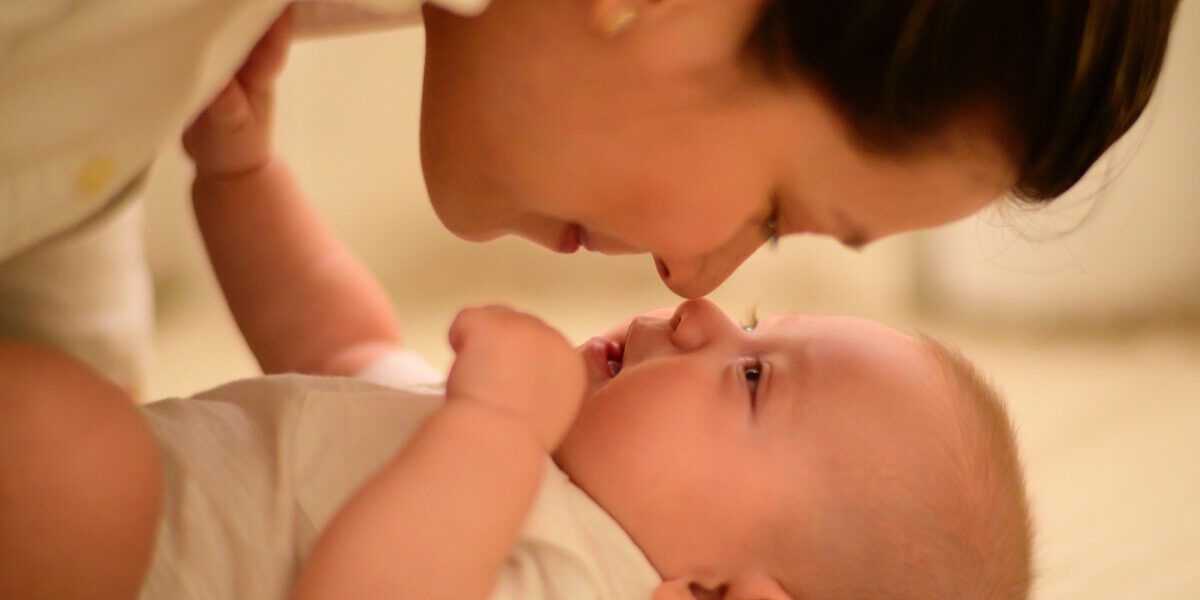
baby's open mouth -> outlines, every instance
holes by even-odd
[[[618,341],[603,337],[594,337],[586,342],[581,348],[583,355],[588,366],[589,376],[594,383],[600,383],[612,379],[622,370],[624,349],[622,344]]]
[[[621,371],[623,364],[623,353],[624,349],[622,345],[617,343],[613,343],[608,346],[608,365],[611,376],[615,377]]]

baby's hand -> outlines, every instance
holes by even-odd
[[[447,382],[447,401],[469,401],[483,403],[527,422],[549,453],[555,449],[576,416],[585,388],[586,374],[582,356],[571,346],[563,335],[533,316],[499,305],[465,309],[459,313],[450,329],[450,342],[457,355]]]
[[[285,11],[258,42],[232,80],[189,127],[183,134],[183,147],[194,162],[198,176],[230,177],[254,171],[266,164],[270,158],[273,103],[273,84],[282,69],[292,37],[290,13]]]

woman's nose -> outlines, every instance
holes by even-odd
[[[666,286],[675,293],[686,298],[699,298],[709,293],[721,284],[763,243],[763,239],[750,231],[737,236],[724,245],[706,254],[684,258],[667,258],[655,256],[655,265],[661,278]]]
[[[689,259],[664,259],[655,257],[655,261],[659,276],[667,287],[673,292],[684,298],[699,298],[712,291],[722,283],[737,267],[736,263],[725,266],[719,269],[714,269],[710,261],[705,257]]]
[[[736,325],[712,302],[702,298],[685,301],[677,308],[671,320],[672,329],[671,340],[679,349],[686,351],[693,351],[703,348],[724,336],[737,330]]]

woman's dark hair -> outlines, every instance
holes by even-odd
[[[855,134],[868,148],[897,149],[937,132],[953,118],[975,107],[990,110],[999,116],[1018,169],[1017,196],[1034,201],[1054,199],[1075,184],[1091,165],[1133,125],[1147,104],[1159,74],[1178,0],[771,0],[752,39],[750,52],[775,74],[799,73],[819,86],[847,118]]]

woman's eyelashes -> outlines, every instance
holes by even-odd
[[[776,216],[773,214],[764,222],[763,226],[767,244],[771,250],[777,249],[780,236],[778,229],[778,224]]]
[[[755,306],[751,306],[748,313],[747,319],[740,324],[741,328],[747,332],[752,332],[758,327],[758,320],[756,308]]]
[[[779,209],[781,202],[780,198],[778,194],[772,194],[770,202],[770,212],[767,217],[762,226],[767,245],[773,250],[777,249],[780,235],[778,219],[779,215]]]

